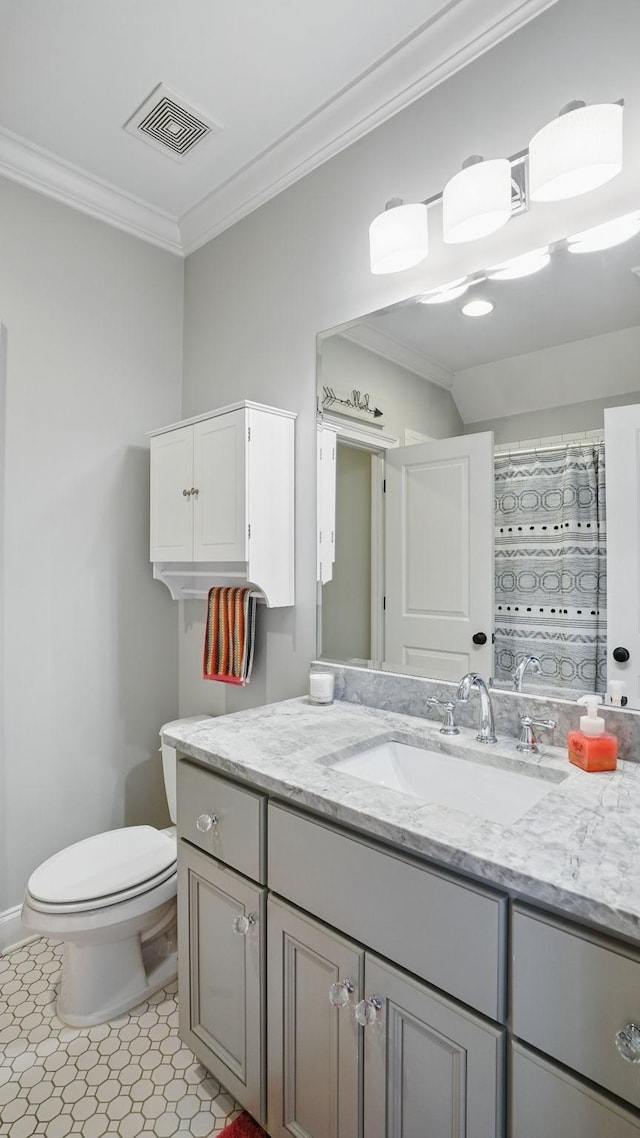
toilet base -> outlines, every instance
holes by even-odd
[[[174,901],[165,906],[158,922],[142,937],[139,932],[119,940],[107,942],[66,941],[64,945],[61,985],[56,1008],[58,1018],[72,1027],[91,1027],[117,1017],[145,1000],[177,976],[176,909]]]

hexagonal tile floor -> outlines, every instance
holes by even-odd
[[[61,966],[61,947],[43,938],[0,958],[0,1135],[7,1138],[62,1138],[73,1133],[89,1138],[130,1138],[151,1133],[159,1138],[206,1138],[218,1134],[239,1114],[239,1106],[178,1039],[176,983],[170,985],[128,1013],[106,1024],[83,1030],[67,1027],[55,1015],[55,994]]]

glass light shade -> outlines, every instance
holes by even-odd
[[[567,239],[569,252],[579,254],[608,249],[625,242],[640,232],[640,211],[635,212],[616,218],[578,234],[573,235]]]
[[[595,104],[588,106],[580,106],[554,119],[534,135],[529,145],[529,197],[535,201],[554,201],[567,199],[590,191],[607,182],[621,171],[623,162],[623,107],[617,104]]]
[[[450,179],[443,192],[443,237],[445,242],[457,244],[477,239],[494,232],[505,224],[511,218],[511,167],[508,159],[494,159],[477,162],[464,168]]]
[[[413,267],[425,259],[428,253],[428,231],[427,208],[423,203],[402,204],[388,208],[373,220],[369,229],[371,272],[375,274],[393,273]]]
[[[425,304],[441,304],[457,298],[461,296],[466,292],[470,285],[470,281],[466,278],[458,278],[423,295],[420,299],[420,303]]]
[[[461,310],[464,315],[471,317],[478,317],[490,314],[495,308],[495,303],[488,299],[478,299],[470,300],[463,305]]]
[[[519,256],[486,270],[487,278],[493,280],[513,280],[523,278],[539,271],[550,263],[550,254],[547,247],[542,247]]]

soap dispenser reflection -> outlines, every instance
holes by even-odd
[[[588,772],[615,771],[617,764],[618,741],[615,736],[605,732],[605,722],[598,714],[598,708],[602,701],[600,695],[590,694],[580,698],[577,703],[587,708],[587,714],[580,717],[580,730],[571,732],[568,737],[568,756],[570,761]]]

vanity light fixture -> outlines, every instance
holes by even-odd
[[[385,210],[374,219],[369,228],[371,273],[382,274],[398,272],[413,267],[425,259],[428,253],[428,230],[427,207],[424,203],[403,203],[402,199],[395,198],[386,203]]]
[[[512,212],[512,186],[511,163],[503,158],[485,160],[477,154],[465,160],[462,169],[449,180],[443,191],[443,238],[446,243],[458,244],[484,237],[498,230],[510,219]]]
[[[604,250],[621,244],[640,233],[640,211],[634,211],[567,238],[567,246],[570,253],[580,254]]]
[[[491,280],[504,281],[514,280],[526,277],[539,271],[548,265],[550,261],[550,252],[547,245],[509,260],[486,270],[486,277]]]
[[[469,287],[471,282],[468,278],[462,277],[434,289],[420,297],[419,303],[424,304],[437,304],[446,303],[463,295]]]
[[[532,201],[559,201],[586,193],[606,183],[622,170],[623,158],[623,105],[616,103],[586,105],[583,101],[573,101],[563,108],[558,116],[536,133],[529,143],[529,194]]]
[[[466,316],[473,317],[479,317],[487,315],[494,311],[496,306],[494,301],[489,299],[478,298],[471,299],[464,304],[461,308],[462,313]]]

